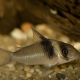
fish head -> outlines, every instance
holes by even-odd
[[[57,55],[58,63],[59,64],[67,63],[74,60],[79,59],[80,59],[80,52],[75,48],[71,45],[63,42],[58,41],[54,43],[57,45],[54,47],[56,55]]]

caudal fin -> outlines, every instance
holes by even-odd
[[[8,64],[6,63],[10,62],[11,58],[10,54],[11,56],[10,52],[11,54],[11,52],[0,48],[0,66],[3,65]]]

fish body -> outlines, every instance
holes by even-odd
[[[51,54],[55,56],[52,56],[52,58],[49,58],[49,56],[48,52],[45,51],[47,50],[45,50],[43,45],[41,45],[41,42],[37,42],[33,44],[23,48],[16,52],[14,52],[13,56],[12,54],[12,59],[18,62],[23,63],[27,65],[38,65],[51,64],[55,64],[57,61],[57,55],[54,53]]]
[[[28,46],[24,47],[19,50],[15,52],[10,52],[3,49],[0,49],[0,65],[4,65],[11,61],[14,61],[25,64],[26,65],[50,65],[52,66],[61,64],[66,63],[79,58],[80,56],[80,55],[79,51],[75,49],[72,45],[62,42],[51,39],[48,39],[46,38],[35,30],[33,29],[32,29],[34,33],[34,38],[33,36],[34,40],[34,43]]]

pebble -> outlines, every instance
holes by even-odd
[[[67,76],[64,80],[70,80]]]
[[[50,74],[49,77],[50,78],[52,78]]]
[[[30,70],[31,73],[34,73],[34,69],[32,67]]]
[[[64,64],[63,63],[60,67],[63,69],[66,69],[68,67]]]
[[[42,75],[43,72],[41,71],[39,71],[39,75]]]
[[[39,75],[43,74],[41,73],[43,72],[39,69],[34,70],[37,72],[38,72]]]
[[[80,71],[77,71],[75,76],[77,80],[78,79],[80,78]]]
[[[20,75],[19,74],[20,78],[24,79],[25,75]]]
[[[24,67],[24,71],[28,72],[29,70],[30,72],[30,68],[31,67],[28,66]]]
[[[70,65],[69,64],[68,70],[73,70],[73,67]]]
[[[50,70],[46,70],[48,71],[43,72],[42,75],[39,76],[44,77],[48,76],[49,78],[49,74],[50,74],[54,71]]]
[[[5,65],[10,68],[10,67],[14,67],[14,63],[10,63]]]
[[[16,69],[17,68],[13,65],[16,63],[11,63],[4,65],[10,68],[8,69],[11,71],[15,71]]]
[[[16,71],[16,68],[14,67],[9,67],[9,70],[12,71]]]
[[[32,73],[28,72],[27,74],[26,72],[26,77],[28,78],[32,77]]]
[[[24,68],[25,67],[21,64],[16,64],[16,66],[15,66],[17,70],[23,70]]]
[[[53,71],[57,72],[61,70],[60,69],[58,66],[54,66]]]
[[[75,42],[77,43],[73,43],[74,47],[79,50],[80,50],[80,42]]]
[[[32,27],[34,27],[34,25],[28,22],[26,22],[21,25],[21,30],[26,34],[28,39],[32,39],[33,37],[33,32],[31,28]]]
[[[32,28],[30,27],[34,27],[33,24],[29,23],[30,22],[26,22],[22,24],[21,27],[22,31],[26,32],[28,30]]]
[[[67,70],[63,69],[61,69],[62,72],[63,70],[63,72]]]
[[[34,71],[39,72],[40,72],[40,69],[37,69]]]
[[[63,42],[68,43],[70,42],[70,40],[67,36],[63,35],[61,35],[59,39],[59,40]]]
[[[9,46],[7,47],[9,51],[14,52],[15,51],[15,47],[13,46]]]
[[[32,39],[34,34],[32,30],[33,29],[29,29],[25,32],[26,34],[28,39]]]
[[[37,25],[36,26],[36,30],[41,31],[45,30],[48,26],[45,24],[39,24]]]
[[[50,12],[53,14],[57,14],[57,10],[50,9]]]
[[[19,77],[15,75],[12,75],[12,79],[15,80]]]
[[[61,73],[57,73],[56,76],[58,80],[65,79],[66,76],[65,75]]]
[[[56,72],[53,72],[53,73],[49,75],[49,78],[52,80],[56,80],[57,79],[56,76]]]
[[[34,78],[34,80],[41,80],[39,76],[36,75]]]
[[[16,28],[11,32],[11,36],[16,39],[26,40],[27,38],[27,37],[26,33],[22,32],[20,29]]]

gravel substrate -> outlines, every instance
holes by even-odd
[[[43,66],[38,65],[30,66],[26,66],[22,64],[15,62],[10,62],[10,63],[3,66],[0,66],[0,80],[80,80],[80,66],[78,61],[73,61],[73,62],[65,64],[59,65],[60,66],[55,66],[51,68],[50,69]],[[30,43],[29,41],[31,40],[26,41],[24,40],[15,39],[9,36],[4,36],[0,35],[0,48],[1,48],[11,51],[15,51],[19,49],[19,48],[16,47],[16,45],[19,46],[24,46]]]

